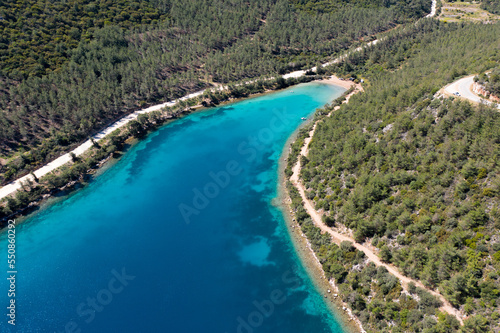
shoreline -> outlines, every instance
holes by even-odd
[[[322,119],[318,119],[310,129],[308,134],[301,146],[297,156],[297,160],[292,167],[293,172],[289,179],[292,185],[298,192],[303,206],[316,228],[320,229],[321,233],[328,233],[332,241],[339,245],[344,241],[348,241],[357,249],[365,254],[371,262],[380,267],[384,267],[390,274],[394,276],[400,281],[402,289],[407,293],[409,292],[408,286],[412,283],[417,287],[420,288],[436,298],[441,303],[439,310],[450,315],[455,317],[462,326],[464,318],[460,311],[454,308],[445,297],[436,290],[428,288],[420,281],[408,277],[399,272],[398,268],[390,264],[382,262],[378,255],[373,252],[363,244],[358,243],[350,236],[326,226],[322,220],[321,213],[315,210],[314,206],[305,195],[306,188],[301,183],[300,176],[301,164],[300,160],[302,156],[307,156],[310,142],[313,138],[317,123]],[[345,98],[344,103],[348,103],[350,97],[359,91],[364,89],[358,84],[356,89],[352,90]],[[333,111],[336,111],[341,107],[336,105],[331,112],[325,116],[329,117]],[[358,322],[363,331],[361,322],[353,315],[353,319]],[[291,202],[291,194],[287,192],[289,196],[288,202]],[[352,313],[350,309],[345,311]],[[294,213],[291,209],[289,213]],[[331,287],[335,287],[333,283]]]
[[[101,130],[95,134],[89,136],[87,140],[82,142],[69,152],[63,154],[21,177],[12,180],[0,187],[0,200],[10,197],[18,192],[18,190],[23,188],[23,183],[30,181],[34,181],[47,175],[70,163],[74,158],[85,154],[95,143],[104,139],[116,130],[122,128],[130,122],[139,118],[139,115],[145,115],[155,111],[160,111],[166,108],[175,106],[182,102],[201,97],[207,92],[217,92],[228,91],[230,86],[229,85],[218,85],[214,87],[209,87],[186,95],[177,99],[155,105],[139,110],[133,112],[120,118],[112,123],[107,125]],[[307,72],[317,73],[317,67],[306,70],[301,70],[282,75],[273,76],[269,78],[254,79],[236,84],[236,87],[245,87],[260,81],[263,82],[270,80],[299,80],[303,78],[311,77]],[[321,65],[323,67],[337,63],[341,61],[349,54],[353,52],[358,52],[369,46],[377,44],[378,40],[374,40],[363,45],[333,60]],[[335,75],[330,83],[344,87],[351,81],[340,80]],[[248,96],[243,96],[243,98],[251,97],[252,93]],[[312,75],[318,76],[316,73]]]
[[[341,79],[335,75],[332,75],[328,78],[326,78],[322,80],[318,80],[318,82],[321,82],[334,85],[337,86],[339,86],[346,89],[346,90],[350,89],[353,85],[358,86],[360,86],[352,81]]]
[[[51,189],[47,192],[43,193],[37,198],[31,201],[26,205],[7,216],[0,217],[0,233],[4,230],[8,220],[17,220],[21,223],[32,214],[39,211],[55,200],[67,197],[88,184],[93,181],[93,177],[100,174],[106,168],[109,163],[116,163],[121,155],[142,139],[130,135],[122,141],[125,148],[108,155],[103,159],[99,160],[94,168],[87,170],[77,180],[71,179],[67,181],[64,185]],[[158,129],[184,117],[192,113],[203,112],[212,108],[231,104],[240,101],[261,96],[282,90],[303,83],[316,82],[337,85],[335,82],[344,82],[335,77],[335,79],[329,78],[325,79],[323,74],[320,79],[318,76],[305,76],[297,78],[291,78],[289,85],[280,88],[266,89],[260,92],[250,93],[246,96],[236,97],[231,96],[227,99],[218,101],[217,104],[207,106],[200,103],[193,106],[174,117],[164,118],[161,123],[146,129],[146,136],[153,131],[159,130]],[[95,155],[95,151],[91,150],[92,146],[90,142],[90,147],[79,155],[79,159]],[[62,168],[67,166],[71,168],[76,163],[69,160],[64,164],[47,174],[53,174]],[[13,197],[19,191],[17,190],[3,197],[6,198]],[[29,174],[13,182],[21,181],[24,177],[33,177]],[[103,135],[99,140],[105,140],[108,136]],[[124,129],[123,123],[119,128]],[[198,95],[192,98],[197,98],[202,95]],[[120,156],[115,158],[115,153]],[[88,140],[83,144],[87,144],[90,140]],[[145,109],[140,112],[144,113]],[[151,107],[146,110],[152,109]]]
[[[330,313],[346,332],[364,332],[357,319],[342,300],[333,281],[328,281],[321,265],[307,238],[302,232],[299,225],[293,221],[294,217],[290,213],[290,199],[286,186],[286,177],[284,173],[286,166],[283,159],[288,157],[290,145],[295,139],[300,129],[314,122],[313,116],[307,121],[300,125],[291,135],[284,146],[278,162],[278,188],[277,193],[278,205],[283,214],[288,235],[301,263],[305,269],[317,291],[324,297],[324,301]],[[99,163],[92,173],[76,181],[72,181],[65,185],[54,193],[45,195],[37,201],[33,201],[25,210],[26,214],[21,213],[16,216],[8,218],[16,219],[17,224],[23,224],[31,214],[40,212],[54,204],[76,193],[93,181],[93,178],[104,172],[118,162],[120,158],[110,155]],[[221,102],[214,107],[231,104],[240,101],[265,95],[294,86],[303,82],[299,82],[282,89],[267,90],[263,92],[250,94],[244,97],[232,98]],[[348,80],[342,80],[335,76],[330,77],[308,81],[339,86],[347,90],[355,84]],[[152,128],[153,131],[167,125],[192,113],[203,112],[213,108],[213,106],[206,107],[201,105],[196,105],[188,112],[184,112],[176,118],[168,119],[159,126]],[[134,137],[130,137],[125,140],[126,148],[119,152],[124,154],[141,140]]]
[[[171,108],[178,105],[182,102],[186,102],[203,97],[206,92],[226,92],[230,91],[229,86],[220,86],[216,87],[211,87],[191,93],[177,99],[148,107],[144,109],[137,110],[116,120],[78,145],[70,151],[61,155],[32,171],[18,178],[12,180],[0,187],[0,200],[11,197],[24,187],[22,184],[28,181],[35,181],[34,174],[37,178],[41,178],[58,170],[62,167],[70,164],[73,159],[72,154],[77,157],[84,156],[94,146],[94,142],[98,143],[107,138],[115,131],[125,128],[128,123],[132,121],[137,120],[139,116],[149,114],[155,111],[161,112],[167,108]],[[208,105],[197,104],[193,106],[188,107],[188,111],[181,111],[180,115],[167,119],[159,125],[162,126],[170,121],[183,117],[187,114],[208,108],[235,102],[236,101],[287,88],[300,83],[318,80],[313,78],[323,75],[315,75],[311,76],[303,75],[298,77],[289,77],[285,87],[269,89],[255,93],[250,93],[246,96],[236,97],[231,96],[226,99],[218,101],[216,104]],[[248,87],[260,81],[264,82],[271,80],[275,80],[282,76],[278,76],[270,79],[254,80],[239,84],[238,87]]]
[[[308,239],[301,230],[300,226],[297,222],[290,205],[291,199],[286,186],[288,179],[285,173],[286,163],[289,157],[291,144],[296,140],[299,130],[309,125],[315,123],[311,116],[311,120],[299,126],[289,138],[284,146],[278,162],[278,182],[277,199],[284,218],[288,235],[298,257],[317,290],[323,296],[325,304],[328,308],[331,314],[338,322],[343,329],[348,332],[365,332],[358,318],[354,316],[347,305],[342,301],[337,288],[333,280],[328,280],[321,264],[310,244]],[[331,78],[315,81],[342,87],[349,90],[355,84],[347,80],[342,80],[333,75]]]
[[[227,92],[234,94],[229,85],[217,85],[197,91],[176,99],[135,111],[118,119],[95,134],[91,135],[88,140],[82,142],[69,152],[61,155],[32,171],[6,183],[0,187],[0,229],[4,228],[9,219],[27,215],[35,211],[48,195],[53,197],[54,191],[58,193],[62,186],[53,186],[47,191],[29,198],[29,202],[18,204],[16,196],[20,189],[24,189],[26,183],[39,183],[38,179],[50,175],[56,175],[64,166],[72,166],[71,162],[77,160],[79,156],[86,156],[94,146],[98,146],[98,142],[108,138],[108,144],[110,135],[119,130],[123,132],[122,128],[130,122],[138,120],[140,115],[147,115],[153,112],[161,112],[166,109],[178,105],[182,102],[186,102],[190,110],[189,101],[202,97],[207,93],[216,93]],[[262,88],[264,83],[274,80],[279,86],[269,90],[275,91],[303,82],[313,81],[315,76],[325,78],[325,75],[317,75],[317,66],[306,70],[301,70],[281,75],[276,75],[266,78],[259,78],[237,83],[235,87],[249,87],[253,84],[260,83]],[[321,65],[322,68],[342,61],[348,55],[353,52],[358,52],[379,42],[379,40],[375,39]],[[334,75],[328,79],[322,81],[344,87],[351,85],[350,81],[340,79]],[[208,105],[203,101],[193,107],[196,108],[219,105],[212,100]],[[231,96],[216,102],[232,102],[239,99],[239,96]],[[14,206],[4,211],[5,201],[10,203],[9,199],[14,199]],[[260,93],[265,93],[270,89],[264,88],[264,91],[249,94],[240,98],[247,98]],[[74,183],[79,183],[86,176],[86,172],[80,172],[79,180],[73,180]],[[170,119],[155,124],[161,126]],[[67,181],[63,188],[69,186],[72,181]],[[104,160],[101,158],[98,162],[99,168]],[[186,106],[180,113],[182,117]],[[280,80],[285,82],[285,87]],[[145,128],[147,133],[150,128]],[[177,115],[172,118],[177,119]]]

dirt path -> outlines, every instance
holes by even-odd
[[[104,129],[92,137],[97,142],[101,140],[113,131],[126,125],[131,121],[136,119],[141,114],[148,113],[154,111],[160,110],[165,107],[171,107],[182,101],[202,95],[206,90],[202,90],[190,94],[175,100],[161,104],[152,106],[148,108],[134,112],[120,119]],[[94,143],[89,139],[73,150],[48,163],[34,172],[37,178],[41,178],[49,173],[66,164],[72,161],[71,153],[79,156],[89,149]],[[22,187],[23,183],[34,180],[30,173],[0,188],[0,199],[8,196],[12,194]],[[302,70],[282,75],[285,79],[293,77],[297,78],[305,75],[306,70]],[[357,53],[366,47],[377,44],[378,40],[375,40],[353,50]],[[338,62],[347,56],[347,54],[321,66],[325,67],[330,64]],[[219,90],[229,89],[227,85],[218,85],[212,88]],[[337,84],[341,85],[342,81],[337,78]],[[254,79],[244,83],[247,84],[254,82]],[[311,69],[315,72],[316,68]]]
[[[140,114],[151,113],[149,112],[160,110],[165,107],[171,107],[182,101],[202,95],[205,91],[203,90],[185,96],[176,100],[152,106],[148,108],[136,111],[120,119],[102,130],[98,133],[92,136],[95,141],[99,141],[115,130],[124,126],[131,121],[136,119]],[[33,172],[37,178],[41,178],[47,174],[64,165],[72,160],[71,153],[79,156],[94,145],[90,139],[89,139],[73,150],[61,156]],[[9,195],[21,188],[22,188],[22,184],[29,180],[32,181],[34,180],[31,174],[28,174],[0,188],[0,199]]]
[[[401,274],[395,266],[382,262],[378,255],[366,246],[358,243],[351,237],[341,233],[323,223],[321,214],[315,210],[313,203],[306,198],[306,190],[299,178],[301,168],[299,155],[298,163],[292,168],[293,173],[290,180],[298,190],[302,199],[305,208],[316,226],[321,229],[322,233],[329,233],[336,244],[339,244],[343,241],[348,241],[352,243],[354,247],[365,254],[375,265],[384,267],[401,281],[402,287],[408,291],[408,284],[412,282],[417,286],[427,291],[440,300],[443,304],[439,309],[456,317],[463,326],[463,321],[462,316],[459,311],[452,306],[440,293],[430,289],[423,285],[420,281],[412,279]],[[316,127],[317,121],[308,135],[310,136],[304,140],[304,145],[301,150],[300,155],[307,156],[310,142],[313,137]],[[348,102],[349,98],[360,90],[358,88],[349,94],[344,102]],[[336,107],[334,111],[340,108]]]

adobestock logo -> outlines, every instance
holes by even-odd
[[[221,189],[225,188],[230,184],[231,178],[240,174],[244,170],[237,161],[231,160],[226,165],[226,169],[216,173],[211,171],[208,176],[213,180],[205,184],[201,189],[197,188],[193,188],[192,191],[194,195],[192,199],[192,205],[188,205],[184,203],[179,204],[178,208],[186,224],[189,224],[192,215],[199,215],[202,210],[209,206],[210,200],[216,198],[220,193]]]
[[[114,269],[110,272],[113,276],[108,282],[106,287],[98,291],[95,297],[87,297],[86,301],[79,304],[76,309],[76,314],[83,319],[86,324],[90,324],[95,318],[97,313],[102,312],[108,304],[109,305],[113,300],[115,295],[120,294],[130,282],[134,280],[136,277],[127,274],[124,267],[120,273]],[[58,333],[81,333],[82,331],[79,324],[75,321],[72,320],[67,322],[63,331],[58,331]]]

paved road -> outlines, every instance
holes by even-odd
[[[474,102],[479,103],[481,102],[481,98],[474,94],[471,89],[473,82],[473,76],[470,76],[460,79],[445,87],[445,91],[450,94],[454,95],[458,92],[460,96]]]
[[[464,98],[475,103],[482,103],[490,105],[495,104],[487,100],[481,98],[472,91],[473,79],[475,75],[472,75],[467,77],[462,78],[444,87],[443,89],[445,93],[457,96],[456,94],[457,92],[459,97]],[[500,109],[500,105],[496,106]]]

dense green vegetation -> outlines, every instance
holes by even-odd
[[[0,1],[0,74],[16,79],[22,79],[28,76],[40,76],[57,69],[67,60],[71,49],[76,48],[80,40],[90,40],[93,36],[93,31],[106,25],[116,25],[128,28],[143,24],[153,24],[163,20],[168,9],[165,5],[157,7],[155,3],[135,0],[121,1],[76,0],[66,1],[46,1],[27,0],[23,1]]]
[[[338,287],[341,299],[348,304],[352,311],[360,320],[366,332],[424,332],[428,333],[441,332],[456,332],[460,326],[456,318],[438,310],[442,304],[426,291],[411,285],[408,294],[404,292],[398,279],[393,276],[383,267],[377,267],[366,258],[363,252],[358,251],[348,242],[343,242],[338,246],[332,243],[329,234],[322,234],[320,229],[316,227],[303,207],[301,198],[297,190],[292,184],[288,183],[287,188],[292,199],[292,206],[301,229],[310,241],[313,249],[316,253],[328,279],[334,279]]]
[[[303,76],[301,77],[284,79],[280,77],[275,79],[257,80],[252,83],[229,86],[227,90],[212,89],[207,91],[201,96],[182,101],[171,107],[166,107],[159,111],[139,115],[137,119],[130,122],[125,126],[116,130],[98,143],[93,140],[93,147],[81,156],[72,156],[72,162],[41,178],[34,177],[36,181],[27,181],[22,188],[12,197],[3,198],[0,202],[0,229],[6,225],[8,217],[29,212],[38,207],[38,203],[44,195],[50,195],[63,191],[67,193],[90,180],[95,170],[111,156],[117,157],[121,156],[121,152],[125,147],[126,140],[133,137],[139,139],[165,122],[179,117],[192,111],[194,107],[205,106],[213,106],[222,102],[264,92],[270,90],[282,89],[292,85],[322,78],[318,76]]]
[[[336,280],[341,296],[370,332],[486,332],[499,330],[500,260],[500,116],[496,110],[437,95],[438,89],[462,75],[489,72],[476,78],[491,92],[499,92],[500,25],[444,24],[430,19],[385,33],[384,39],[375,46],[350,55],[346,60],[325,70],[365,82],[366,93],[356,95],[330,117],[324,117],[333,107],[317,112],[318,126],[307,158],[303,158],[301,176],[317,209],[325,211],[325,223],[350,227],[359,242],[367,241],[379,250],[380,258],[397,266],[403,273],[439,290],[457,308],[469,316],[462,329],[454,318],[438,311],[440,304],[431,295],[412,286],[406,295],[397,279],[375,266],[349,244],[333,245],[327,235],[322,235],[308,217],[293,186],[288,186],[297,219],[312,245],[328,277]],[[376,34],[423,16],[430,10],[430,1],[416,0],[276,0],[217,0],[208,2],[200,0],[109,1],[77,0],[40,2],[29,0],[0,2],[0,183],[27,172],[77,144],[109,123],[134,110],[219,83],[230,83],[312,66]],[[171,109],[142,116],[102,142],[58,172],[31,183],[0,207],[0,218],[12,214],[44,194],[54,193],[70,181],[79,182],[105,158],[121,150],[123,141],[130,136],[141,137],[151,129],[199,104],[209,105],[269,89],[278,89],[292,83],[282,79],[232,87],[228,92],[215,91]],[[293,145],[286,172],[290,174],[308,130],[304,128]],[[494,13],[498,0],[482,1]]]
[[[295,7],[301,10],[309,12],[314,14],[319,13],[341,11],[354,7],[361,8],[388,8],[394,6],[398,6],[400,11],[405,13],[409,17],[423,16],[430,11],[431,2],[418,0],[405,2],[394,0],[386,0],[382,1],[378,0],[305,0],[291,0]]]
[[[313,64],[347,48],[356,41],[423,15],[424,5],[409,13],[405,7],[411,0],[400,0],[393,5],[369,7],[351,6],[342,11],[312,15],[307,12],[296,9],[286,0],[258,0],[254,1],[232,0],[202,1],[158,0],[149,4],[145,2],[99,2],[74,0],[70,1],[53,1],[40,12],[31,1],[3,4],[0,23],[5,33],[2,49],[4,76],[0,83],[0,141],[1,183],[34,169],[87,137],[115,119],[144,106],[168,100],[208,86],[213,82],[230,82],[270,74],[281,73]],[[68,8],[56,16],[60,29],[52,26],[46,16],[53,11]],[[137,13],[124,20],[117,21],[130,6]],[[25,38],[17,38],[20,30],[24,29]],[[23,16],[19,24],[13,21]],[[21,83],[16,79],[27,77]],[[34,28],[27,28],[27,21]],[[101,20],[104,28],[98,28]]]
[[[467,102],[435,96],[438,89],[462,74],[482,72],[497,65],[500,60],[500,25],[452,25],[426,20],[419,25],[395,31],[376,47],[354,55],[331,70],[356,77],[363,76],[368,83],[366,93],[353,96],[349,103],[318,124],[307,158],[303,159],[302,178],[308,190],[308,197],[326,213],[325,221],[331,225],[342,224],[353,230],[357,242],[368,241],[377,248],[382,259],[396,265],[404,274],[420,280],[427,286],[438,289],[453,305],[469,316],[466,327],[485,326],[475,332],[499,330],[500,286],[500,207],[498,198],[500,194],[500,115],[496,109],[472,105]]]
[[[495,96],[500,97],[500,67],[497,67],[487,73],[483,73],[480,75],[475,77],[473,81],[477,82],[483,86],[486,91],[490,94]]]
[[[480,8],[485,10],[494,14],[500,15],[500,0],[482,0],[481,3]]]

